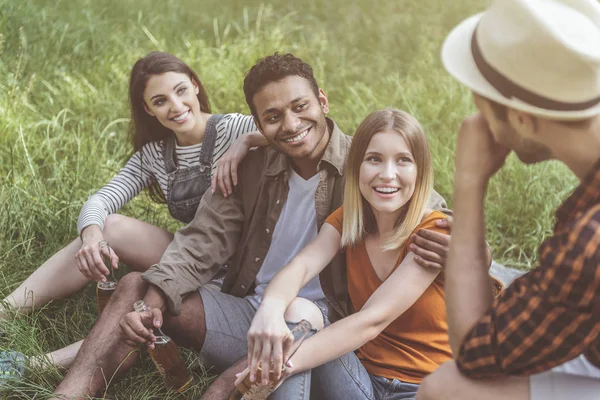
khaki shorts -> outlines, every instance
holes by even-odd
[[[600,399],[600,370],[592,364],[582,355],[570,361],[545,372],[530,376],[530,400],[595,400]]]
[[[206,326],[206,335],[200,355],[204,363],[217,369],[223,371],[243,357],[247,356],[248,349],[247,334],[256,310],[248,299],[236,297],[213,289],[203,287],[198,290],[203,302]],[[327,302],[323,299],[314,302],[323,314],[325,325],[329,324],[326,317],[328,309]],[[291,330],[299,321],[286,321]]]

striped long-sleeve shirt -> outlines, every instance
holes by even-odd
[[[157,182],[168,199],[167,175],[163,155],[164,141],[158,141],[146,144],[141,151],[135,152],[126,164],[112,180],[87,200],[80,213],[78,221],[78,233],[88,226],[94,224],[103,229],[104,222],[108,215],[116,212],[152,183]],[[245,133],[256,130],[252,117],[236,113],[234,114],[226,114],[217,125],[217,136],[213,153],[213,161],[211,174],[215,172],[217,162],[237,138]],[[183,169],[198,165],[202,143],[194,145],[181,147],[176,145],[175,154],[178,166]]]
[[[600,368],[600,160],[573,194],[566,200],[556,213],[557,219],[553,236],[544,241],[539,250],[541,265],[513,282],[495,301],[484,317],[473,327],[464,340],[456,361],[459,369],[464,375],[474,378],[489,378],[506,375],[529,375],[544,371],[584,354],[591,363]]]

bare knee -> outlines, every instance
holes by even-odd
[[[455,398],[452,393],[455,393],[453,385],[460,381],[460,379],[464,379],[458,370],[455,363],[451,361],[442,365],[435,371],[423,380],[419,388],[417,395],[417,400],[439,400]]]
[[[142,279],[142,273],[136,272],[130,272],[123,276],[119,281],[117,288],[113,297],[116,297],[120,299],[125,298],[129,301],[133,300],[134,301],[142,299],[147,290],[149,285],[146,281]]]
[[[123,231],[127,223],[128,217],[118,214],[109,214],[104,223],[103,234],[105,240],[107,240],[114,248],[114,244],[119,242],[123,236]]]
[[[140,288],[147,288],[148,283],[142,279],[142,273],[133,271],[126,274],[119,280],[118,289],[122,291],[138,290]]]
[[[314,328],[318,330],[322,329],[324,325],[323,320],[323,315],[321,311],[313,302],[301,297],[296,297],[290,304],[286,310],[284,316],[284,320],[291,322],[298,322],[303,319],[308,320]]]
[[[200,351],[202,348],[206,332],[206,325],[204,311],[204,306],[201,297],[198,292],[195,292],[186,297],[182,303],[181,312],[178,316],[172,316],[165,314],[164,319],[164,330],[174,339],[177,344]]]

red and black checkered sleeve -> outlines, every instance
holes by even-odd
[[[583,353],[600,334],[600,247],[600,205],[588,211],[571,223],[567,223],[557,234],[546,240],[540,249],[541,266],[518,279],[497,298],[488,312],[472,329],[463,342],[456,362],[459,369],[464,375],[473,378],[489,378],[507,375],[528,375],[550,369]]]

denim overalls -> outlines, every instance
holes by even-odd
[[[172,217],[185,223],[191,222],[195,214],[200,201],[205,192],[210,188],[211,182],[211,177],[213,153],[217,135],[217,128],[218,122],[225,116],[222,114],[215,114],[208,119],[199,157],[200,165],[180,170],[176,163],[175,150],[175,135],[171,135],[166,140],[163,154],[168,178],[168,194],[167,203],[169,211]]]

